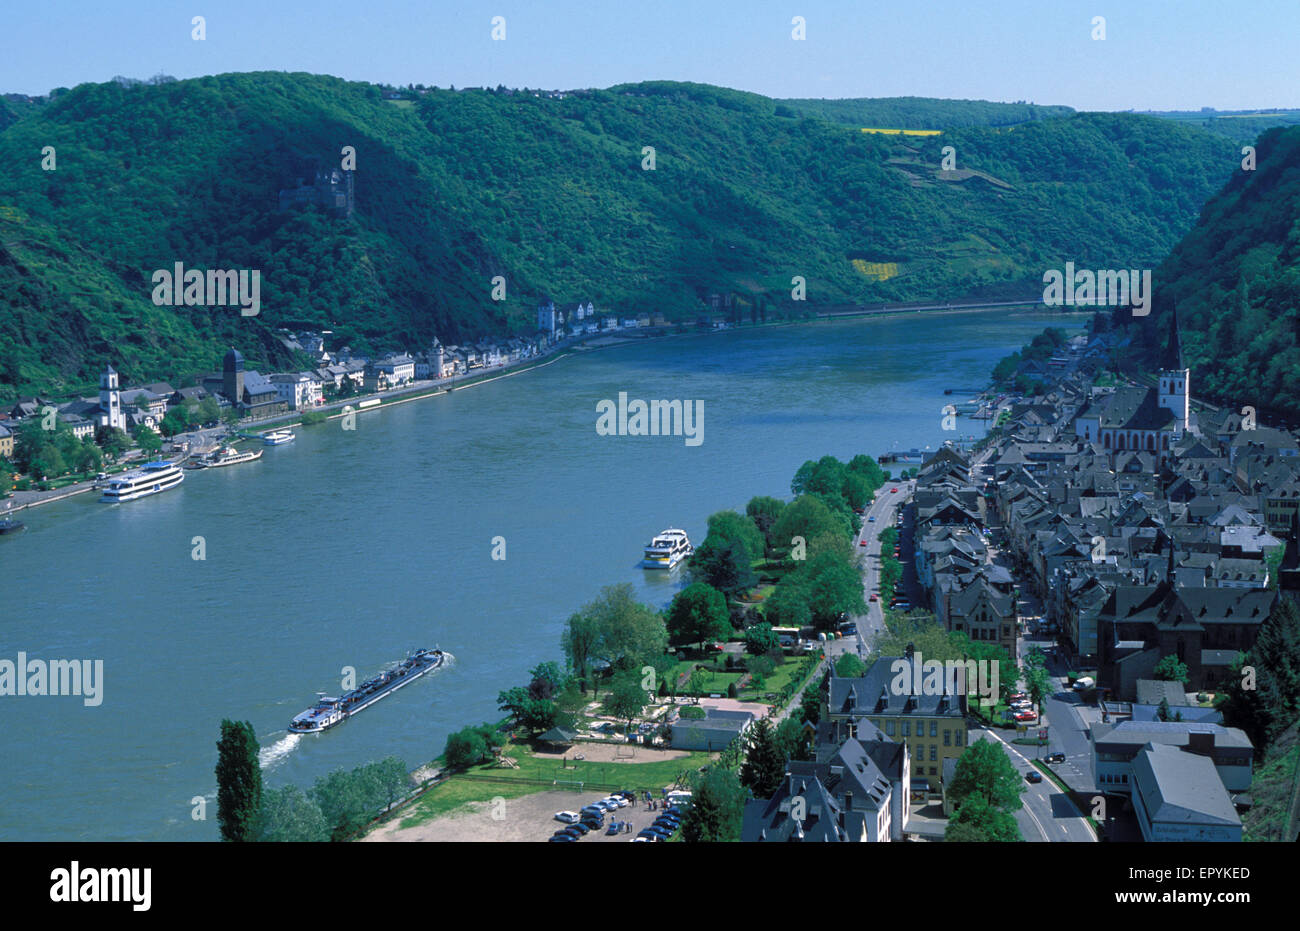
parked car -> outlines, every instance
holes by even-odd
[[[559,811],[554,815],[554,819],[567,824],[577,823],[580,819],[580,815],[572,811]]]
[[[576,832],[579,836],[583,836],[590,832],[591,828],[584,822],[578,822],[564,829],[564,832]]]
[[[869,601],[872,602],[879,602],[878,594],[874,592],[870,594]]]
[[[1037,784],[1042,782],[1043,778],[1042,774],[1036,770],[1032,770],[1026,773],[1026,778],[1029,783]]]
[[[1046,756],[1046,762],[1051,763],[1063,763],[1066,759],[1066,754],[1059,752],[1053,753]]]
[[[1083,691],[1091,689],[1095,686],[1095,680],[1091,677],[1086,676],[1077,680],[1073,685],[1073,689],[1077,691]]]
[[[640,830],[636,836],[637,839],[655,842],[660,841],[663,839],[660,835],[649,828]]]
[[[618,821],[611,821],[606,830],[606,835],[614,835],[619,833],[622,831],[624,822]]]
[[[890,491],[891,494],[899,492],[897,487],[893,487]]]
[[[1013,716],[1015,721],[1023,723],[1032,722],[1037,719],[1037,715],[1032,711],[1016,711]]]
[[[549,838],[548,842],[559,843],[566,843],[573,842],[577,839],[573,836],[563,832],[559,832]]]

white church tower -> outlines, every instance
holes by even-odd
[[[100,378],[99,402],[101,411],[100,418],[100,425],[110,429],[127,430],[126,421],[121,409],[119,375],[109,364]]]
[[[1190,409],[1190,370],[1184,366],[1175,307],[1170,314],[1171,321],[1169,342],[1164,363],[1158,374],[1158,402],[1161,407],[1171,410],[1175,418],[1175,438],[1181,438],[1188,428]]]

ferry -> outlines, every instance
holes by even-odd
[[[421,649],[409,654],[405,660],[338,697],[326,697],[322,692],[316,704],[293,718],[289,725],[290,733],[317,733],[333,727],[425,674],[441,667],[451,655],[440,650]]]
[[[685,530],[669,528],[657,535],[645,548],[643,566],[652,569],[672,569],[694,552]]]
[[[218,467],[258,460],[263,454],[262,450],[239,452],[232,446],[225,446],[220,449],[204,460],[204,467]]]
[[[264,443],[269,446],[281,445],[293,441],[296,436],[290,431],[276,431],[263,434],[262,438]]]
[[[142,468],[128,472],[109,481],[103,487],[103,493],[100,501],[104,503],[115,503],[132,500],[165,491],[177,486],[185,479],[183,470],[170,461],[156,461],[145,464]]]

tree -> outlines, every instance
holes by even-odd
[[[806,761],[812,759],[813,755],[810,737],[802,721],[790,716],[783,720],[774,730],[773,738],[779,755],[782,759]]]
[[[691,804],[687,809],[682,821],[683,840],[689,843],[708,842],[739,842],[747,793],[733,770],[715,765],[708,768],[694,780]]]
[[[979,798],[989,805],[1004,811],[1013,811],[1023,806],[1019,796],[1026,790],[1018,773],[1003,749],[991,740],[978,740],[966,748],[958,758],[952,782],[948,789],[948,796],[960,804],[969,797]]]
[[[1261,625],[1255,645],[1233,665],[1215,706],[1224,714],[1224,724],[1243,729],[1261,753],[1284,731],[1300,718],[1300,605],[1288,598],[1280,598]]]
[[[765,655],[774,650],[778,650],[780,646],[779,637],[772,629],[772,625],[764,621],[754,625],[745,631],[745,646],[746,652],[752,655]]]
[[[465,769],[482,761],[489,755],[489,748],[481,733],[473,727],[466,727],[449,735],[444,750],[444,759],[448,769]]]
[[[740,781],[756,798],[768,799],[776,792],[784,778],[786,760],[781,755],[774,738],[773,728],[768,718],[762,718],[751,728],[748,752],[740,772]]]
[[[329,829],[318,805],[296,786],[290,785],[264,793],[261,814],[261,842],[320,842],[329,840]]]
[[[404,762],[396,756],[389,756],[378,762],[370,764],[369,767],[386,799],[385,808],[390,808],[400,798],[408,792],[413,783],[411,776]]]
[[[708,520],[708,532],[706,536],[706,542],[711,538],[724,542],[739,542],[743,544],[749,557],[747,563],[763,557],[765,549],[765,537],[751,518],[730,510],[715,512]]]
[[[685,643],[702,643],[707,640],[725,639],[731,630],[730,618],[725,596],[719,591],[705,582],[696,582],[681,591],[673,598],[666,615],[666,623],[670,641]]]
[[[1024,840],[1015,819],[1010,813],[992,805],[979,795],[970,795],[959,804],[945,832],[944,841],[993,842],[1015,842]]]
[[[161,448],[161,439],[157,433],[146,425],[140,425],[136,432],[136,442],[140,449],[146,453],[151,455],[157,453]]]
[[[592,660],[595,659],[601,643],[601,631],[598,619],[581,611],[571,616],[566,623],[561,639],[562,647],[571,669],[582,679],[584,688],[590,673]]]
[[[799,715],[802,720],[815,726],[821,721],[822,697],[820,689],[816,688],[806,688],[803,692],[799,709]]]
[[[252,725],[248,722],[239,722],[223,719],[221,723],[221,737],[217,745],[218,761],[216,766],[218,819],[222,841],[247,842],[255,841],[260,834],[260,814],[262,802],[262,775],[259,760],[259,746]]]
[[[1185,686],[1189,682],[1190,674],[1187,665],[1175,655],[1171,654],[1162,658],[1154,667],[1153,674],[1156,680],[1165,681],[1173,681],[1181,683]]]
[[[1021,676],[1025,682],[1026,690],[1036,707],[1041,707],[1041,703],[1050,691],[1051,687],[1051,681],[1045,665],[1045,655],[1035,646],[1026,655],[1021,671]]]
[[[779,582],[775,590],[768,598],[764,610],[764,616],[775,627],[791,627],[800,628],[811,625],[813,621],[813,614],[807,593],[801,584],[801,578],[795,573],[790,573]]]
[[[835,662],[835,670],[838,677],[856,678],[865,675],[867,668],[866,664],[854,654],[845,652]]]
[[[568,622],[561,642],[571,666],[577,674],[586,678],[593,661],[603,660],[615,668],[637,668],[664,653],[667,647],[667,632],[662,615],[651,608],[635,601],[631,584],[624,583],[604,587],[599,597],[581,608]]]
[[[648,699],[647,690],[642,687],[640,673],[634,670],[628,670],[616,676],[611,684],[611,689],[604,701],[604,710],[616,718],[627,722],[629,735],[633,723],[640,715]]]
[[[220,419],[221,415],[220,405],[214,397],[207,396],[198,403],[196,413],[196,418],[197,422],[203,425],[215,424]]]
[[[751,563],[752,559],[750,551],[745,543],[739,539],[725,540],[711,534],[693,554],[690,564],[692,576],[714,587],[729,597],[733,597],[753,587],[757,582]]]
[[[549,699],[553,698],[562,691],[567,683],[567,677],[557,663],[549,661],[540,663],[530,671],[529,694],[536,699]]]
[[[337,842],[344,841],[362,829],[384,804],[384,791],[374,771],[366,766],[349,771],[335,770],[316,780],[309,794],[319,807],[330,832],[330,840]]]
[[[126,434],[120,429],[112,429],[105,432],[102,443],[105,454],[115,461],[130,447],[130,441]]]
[[[771,531],[786,506],[784,502],[779,499],[768,496],[758,496],[751,499],[746,508],[746,514],[763,536],[767,548],[772,546],[773,540],[771,536]]]
[[[1156,712],[1156,719],[1161,722],[1167,722],[1171,720],[1170,716],[1171,712],[1170,706],[1166,697],[1162,697]]]

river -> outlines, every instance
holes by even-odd
[[[995,362],[1050,324],[1077,328],[1079,320],[1035,312],[903,316],[738,330],[641,342],[565,358],[536,371],[358,416],[354,431],[337,422],[298,429],[295,443],[267,449],[259,462],[188,474],[179,490],[112,507],[87,494],[23,512],[28,531],[0,539],[0,659],[102,659],[102,703],[90,708],[77,696],[0,696],[0,840],[215,840],[215,747],[222,717],[252,721],[260,739],[267,786],[310,782],[330,770],[396,754],[413,768],[439,754],[451,730],[497,717],[496,692],[524,681],[536,661],[562,658],[558,639],[565,618],[607,584],[631,581],[644,601],[661,607],[681,584],[682,571],[655,574],[637,568],[642,548],[655,531],[679,525],[700,543],[709,514],[764,494],[789,498],[789,479],[804,459],[940,445],[942,407],[984,383]],[[354,666],[358,681],[422,645],[448,649],[457,659],[327,734],[289,737],[284,726],[322,690],[338,694],[342,667]],[[598,436],[596,404],[622,392],[632,399],[703,401],[703,443],[689,446],[681,436]],[[958,419],[958,436],[983,432],[983,422]],[[194,820],[195,798],[206,799],[206,820]],[[495,537],[504,538],[505,560],[492,559]],[[205,559],[193,558],[201,536]]]

